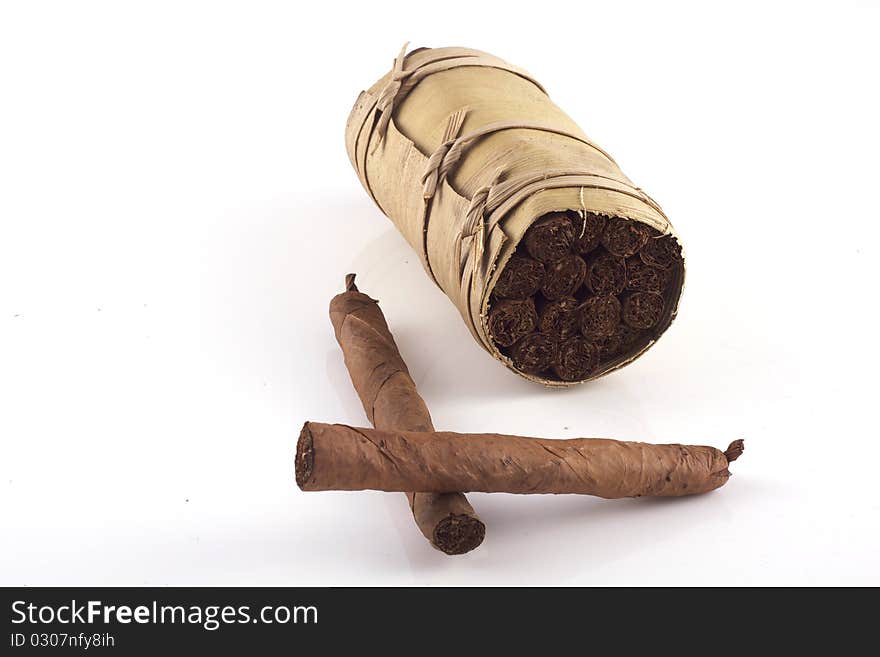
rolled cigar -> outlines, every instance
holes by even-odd
[[[661,293],[665,288],[670,278],[670,272],[651,265],[646,264],[639,256],[632,256],[626,260],[626,289],[632,291],[655,292]]]
[[[439,493],[456,490],[475,492],[498,492],[522,494],[584,494],[606,498],[683,496],[708,492],[725,484],[730,477],[729,464],[742,454],[742,440],[733,441],[725,453],[710,446],[660,445],[593,438],[558,440],[494,434],[462,434],[446,432],[408,432],[355,428],[345,425],[305,422],[296,451],[309,454],[309,458],[297,459],[297,483],[303,491],[341,490],[422,491]]]
[[[544,265],[535,259],[519,255],[514,255],[509,260],[499,276],[493,292],[498,298],[525,299],[534,295],[538,290],[544,278],[545,272]]]
[[[489,332],[496,343],[504,347],[509,347],[520,339],[534,330],[537,324],[537,316],[533,298],[523,300],[504,300],[494,303],[489,313],[488,320]]]
[[[568,381],[579,380],[586,377],[599,363],[599,352],[597,346],[581,336],[574,336],[564,341],[559,345],[558,352],[553,368],[554,372],[561,380]]]
[[[560,259],[570,251],[575,235],[574,226],[565,212],[547,214],[530,226],[523,239],[527,251],[532,258],[544,263],[552,262]]]
[[[652,236],[639,251],[639,256],[646,264],[664,269],[668,269],[682,260],[681,246],[673,235]]]
[[[621,340],[616,330],[614,333],[604,336],[597,337],[593,341],[596,347],[599,361],[603,363],[611,359],[621,351]]]
[[[591,259],[587,269],[586,283],[589,290],[598,295],[620,294],[624,290],[626,283],[626,269],[624,260],[606,252],[598,253]]]
[[[514,365],[518,370],[529,373],[539,373],[550,368],[556,359],[559,344],[557,339],[549,334],[533,333],[519,340],[513,347],[511,351],[511,358]]]
[[[609,295],[600,295],[589,298],[582,306],[580,313],[580,330],[584,337],[591,340],[614,333],[620,321],[621,305],[616,297]]]
[[[610,220],[601,238],[601,243],[609,253],[622,258],[626,258],[636,254],[648,241],[648,228],[642,223],[623,218],[615,217]]]
[[[598,247],[607,223],[607,218],[602,215],[590,212],[586,212],[582,218],[575,222],[576,230],[576,235],[574,243],[574,250],[581,254],[589,253]],[[577,232],[578,223],[580,228],[579,232]]]
[[[615,356],[631,349],[644,335],[643,331],[634,329],[621,322],[612,334],[595,338],[594,342],[598,350],[599,360],[603,363],[608,361]]]
[[[621,322],[616,329],[615,334],[618,338],[620,340],[621,348],[627,350],[631,348],[645,336],[645,331],[640,329],[633,328]]]
[[[434,427],[428,410],[408,372],[377,301],[357,290],[354,273],[346,276],[346,291],[334,297],[330,304],[330,318],[354,387],[361,400],[368,419],[377,429],[419,431],[433,431]],[[414,519],[421,532],[434,546],[447,554],[462,554],[476,548],[484,539],[485,527],[463,494],[450,491],[442,494],[404,491],[407,495]],[[298,448],[296,460],[297,473],[315,456],[308,450]]]
[[[544,276],[540,289],[545,298],[549,300],[554,300],[573,295],[577,289],[581,287],[586,274],[586,264],[582,258],[573,254],[568,254],[559,260],[546,264]]]
[[[538,328],[540,332],[552,335],[559,340],[563,340],[574,335],[579,331],[580,313],[580,302],[573,297],[568,297],[548,302],[543,305],[539,314]]]
[[[663,313],[664,303],[662,295],[652,292],[636,292],[626,297],[623,303],[622,318],[627,325],[635,329],[647,329],[656,325]]]

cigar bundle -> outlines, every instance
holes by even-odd
[[[346,125],[346,150],[364,188],[417,252],[428,275],[454,303],[480,346],[523,377],[550,386],[566,386],[592,379],[629,364],[655,342],[675,316],[685,276],[679,240],[659,205],[625,176],[610,155],[593,141],[552,102],[541,85],[526,72],[488,53],[464,48],[417,49],[407,54],[404,47],[388,73],[359,96]]]

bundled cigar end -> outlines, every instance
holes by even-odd
[[[678,238],[634,219],[574,210],[550,213],[534,220],[497,276],[496,286],[491,292],[486,325],[489,337],[501,358],[518,374],[550,386],[570,385],[596,378],[631,362],[655,342],[674,319],[683,283],[684,263]],[[532,352],[539,334],[552,335],[560,345],[554,360],[524,359],[523,354]],[[561,344],[579,330],[591,348],[572,342],[566,350]],[[543,277],[538,285],[534,280],[543,262]],[[519,292],[516,303],[511,303],[509,289]],[[539,322],[533,322],[532,306],[539,310]],[[527,272],[524,263],[532,263]]]
[[[312,476],[314,468],[314,447],[313,438],[308,421],[303,426],[297,443],[295,461],[295,479],[297,484],[301,490],[309,490],[307,485]]]
[[[439,522],[434,529],[432,544],[447,555],[459,555],[464,554],[476,548],[483,542],[485,535],[485,524],[473,515],[457,514],[450,514]]]

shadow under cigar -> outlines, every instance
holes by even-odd
[[[503,577],[507,584],[555,584],[578,579],[582,581],[585,574],[602,570],[609,562],[634,558],[658,549],[661,545],[694,531],[707,531],[707,525],[724,521],[732,513],[730,500],[710,494],[690,498],[605,500],[580,496],[481,494],[474,493],[468,495],[488,527],[486,540],[480,548],[464,558],[482,573],[491,573]],[[402,540],[411,567],[422,575],[442,574],[446,579],[461,568],[461,563],[427,551],[417,540]],[[535,549],[539,543],[547,549]]]

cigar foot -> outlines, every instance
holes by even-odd
[[[314,460],[313,437],[309,429],[309,425],[307,421],[302,428],[297,444],[295,462],[295,480],[300,489],[305,490],[304,486],[311,478],[314,467]]]
[[[482,544],[485,534],[485,525],[478,519],[472,516],[456,514],[451,514],[438,523],[434,531],[433,544],[446,554],[453,555],[459,555],[470,551]]]

